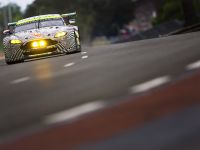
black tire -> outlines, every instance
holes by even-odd
[[[81,52],[82,50],[80,40],[80,34],[78,30],[79,37],[78,38],[76,34],[74,30],[75,40],[76,48],[76,52]],[[79,44],[78,45],[78,43],[79,43]]]
[[[4,51],[5,56],[5,60],[6,64],[11,65],[13,64],[20,63],[24,62],[24,58],[25,59],[23,54],[23,57],[21,57],[15,58],[17,57],[13,58],[11,57],[12,55],[9,51],[9,50],[6,51]]]
[[[6,64],[8,65],[12,65],[13,63],[14,62],[6,61],[5,59]]]
[[[5,57],[5,61],[7,65],[10,65],[19,63],[23,63],[24,61],[25,60],[12,61],[8,61]]]

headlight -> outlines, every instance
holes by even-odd
[[[65,36],[67,33],[68,32],[59,32],[55,34],[55,38],[57,38]]]
[[[35,48],[39,46],[39,43],[38,42],[34,42],[30,45]]]
[[[40,47],[44,47],[47,46],[47,42],[45,40],[41,40],[39,41],[35,41],[31,43],[31,47],[36,48]]]
[[[10,43],[13,44],[21,44],[23,42],[21,40],[13,39],[15,40],[11,40]]]
[[[41,40],[43,41],[39,41],[39,46],[41,47],[45,47],[47,45],[46,41],[45,41]]]

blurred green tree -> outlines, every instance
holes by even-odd
[[[164,0],[161,7],[159,7],[157,14],[158,14],[156,18],[153,20],[153,24],[156,25],[161,24],[161,23],[175,19],[181,20],[185,22],[185,26],[191,25],[198,22],[198,17],[197,15],[199,10],[199,6],[196,6],[199,4],[199,0]]]
[[[11,3],[7,5],[0,8],[0,19],[1,17],[0,22],[1,29],[2,28],[6,28],[4,27],[5,21],[4,23],[5,19],[7,21],[6,24],[8,21],[8,15],[9,17],[8,12],[8,8],[9,6],[11,10],[12,22],[18,21],[18,20],[22,19],[22,15],[23,16],[19,6],[18,5],[14,3]],[[4,18],[5,16],[6,18],[6,19]]]
[[[153,20],[153,24],[156,25],[160,24],[164,22],[169,21],[174,19],[183,20],[184,16],[183,13],[181,0],[165,0],[162,4],[162,6],[156,11],[158,11],[157,13],[157,17]]]
[[[198,2],[195,0],[196,1],[192,0],[182,0],[182,5],[184,14],[185,26],[188,26],[198,22],[197,10],[195,8],[195,1]]]
[[[17,4],[11,3],[7,5],[0,8],[0,32],[2,33],[4,29],[8,28],[6,27],[8,22],[8,7],[10,7],[11,11],[12,15],[11,13],[12,18],[12,22],[18,21],[18,20],[22,19],[22,15],[23,16],[19,6]],[[3,36],[3,34],[0,34],[0,40],[2,40]],[[2,41],[0,44],[0,50],[2,50]]]

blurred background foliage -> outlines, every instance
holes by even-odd
[[[200,1],[198,0],[165,0],[161,6],[158,10],[158,16],[154,19],[152,23],[155,25],[161,24],[161,23],[172,20],[173,19],[183,20],[186,21],[186,25],[189,25],[199,21],[200,5]]]
[[[93,36],[104,35],[108,36],[117,35],[118,33],[118,29],[122,28],[124,24],[126,24],[131,20],[132,20],[134,16],[133,17],[134,2],[131,0],[115,1],[117,0],[59,0],[59,2],[56,0],[37,0],[31,5],[29,5],[24,15],[24,17],[29,17],[35,15],[43,14],[56,13],[64,13],[76,11],[78,14],[78,21],[82,34],[84,37],[84,39],[90,40]]]
[[[190,25],[199,22],[200,6],[200,0],[122,0],[124,1],[118,0],[119,1],[113,0],[35,0],[32,4],[28,5],[27,9],[23,12],[20,11],[20,7],[15,4],[10,4],[6,6],[0,8],[0,22],[1,32],[5,27],[5,22],[9,22],[8,18],[3,17],[3,15],[9,6],[12,10],[12,21],[16,21],[22,18],[38,15],[47,14],[53,14],[57,13],[61,14],[75,11],[78,13],[77,22],[80,28],[82,39],[84,42],[89,43],[97,37],[101,37],[103,36],[107,38],[118,37],[123,29],[127,27],[127,25],[131,24],[131,28],[130,31],[132,35],[141,31],[147,30],[154,27],[171,20],[177,20],[181,21],[185,23],[185,25]],[[153,9],[148,12],[145,6],[150,3]],[[145,15],[144,11],[150,14],[150,18],[145,19]],[[146,23],[146,24],[151,24],[146,27],[141,26]],[[139,7],[144,9],[138,9]],[[142,17],[141,21],[137,21],[141,19]],[[143,16],[141,15],[143,12]],[[2,34],[1,37],[2,40]]]
[[[182,3],[181,0],[166,0],[163,4],[158,10],[158,16],[154,19],[152,23],[155,25],[157,25],[164,22],[168,21],[172,19],[177,19],[182,20],[184,19],[184,15],[182,7]]]

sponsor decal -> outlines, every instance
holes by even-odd
[[[32,35],[37,37],[41,37],[42,35],[39,33],[33,33]]]

